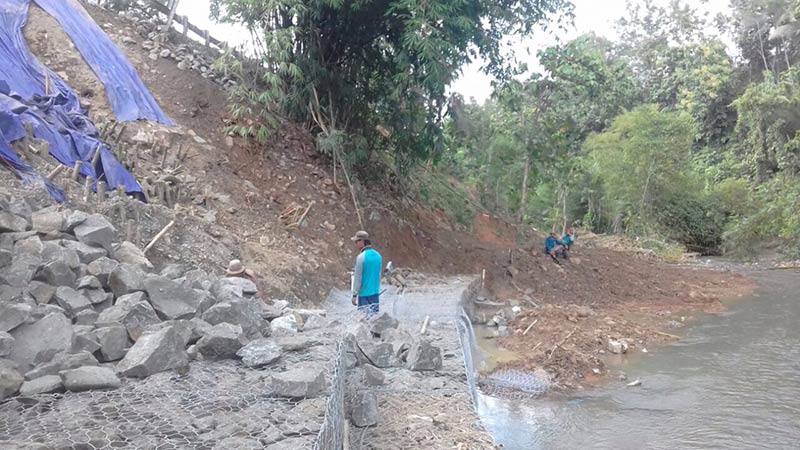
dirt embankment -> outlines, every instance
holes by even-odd
[[[668,343],[678,339],[677,332],[696,314],[702,312],[719,312],[723,307],[722,300],[737,297],[753,291],[753,282],[741,274],[704,268],[697,264],[669,264],[630,253],[606,249],[595,240],[581,242],[573,248],[571,259],[559,265],[537,251],[527,253],[506,267],[505,273],[493,271],[492,289],[499,300],[509,300],[506,306],[485,310],[481,313],[489,326],[499,330],[489,333],[489,339],[497,338],[486,347],[498,346],[515,354],[516,359],[500,363],[497,368],[545,369],[559,387],[568,390],[592,384],[608,376],[605,360],[612,354],[646,352],[650,346]]]

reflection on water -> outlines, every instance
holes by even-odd
[[[613,380],[605,387],[586,392],[569,400],[506,400],[479,396],[478,408],[485,425],[508,450],[603,449],[613,450],[740,449],[800,449],[800,294],[800,272],[774,271],[755,275],[762,287],[754,298],[732,304],[726,314],[704,317],[686,330],[684,338],[676,344],[661,348],[650,348],[650,353],[628,358],[621,367],[631,379],[640,378],[644,385],[629,389],[623,382]]]

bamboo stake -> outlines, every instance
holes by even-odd
[[[422,325],[420,332],[421,335],[425,335],[427,331],[428,326],[430,321],[430,316],[428,315],[427,314]]]
[[[175,221],[173,220],[166,225],[150,242],[143,250],[143,253],[146,253],[150,249],[175,225]]]
[[[87,176],[85,180],[84,191],[83,196],[84,194],[84,201],[88,202],[90,197],[93,179],[93,177],[89,176]]]
[[[136,222],[132,219],[128,219],[126,226],[126,240],[137,245],[136,238],[136,228],[137,230]]]
[[[72,180],[77,182],[79,178],[80,171],[80,167],[82,163],[82,161],[76,161],[74,164],[72,171],[72,175],[71,176]]]
[[[54,180],[56,176],[62,172],[65,166],[60,164],[59,164],[48,174],[46,178],[50,181]]]
[[[102,181],[98,181],[97,184],[97,202],[101,202],[105,201],[106,193],[106,182]]]

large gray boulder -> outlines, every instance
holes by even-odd
[[[98,326],[112,325],[116,323],[123,324],[132,341],[137,341],[143,333],[146,328],[152,325],[158,324],[160,320],[152,307],[146,300],[146,295],[142,292],[137,292],[117,299],[117,303],[112,307],[105,310],[101,313],[96,322]]]
[[[120,324],[95,329],[95,334],[100,345],[101,361],[107,362],[120,360],[124,357],[128,346],[128,333],[126,328]]]
[[[29,224],[27,220],[8,211],[0,211],[0,233],[17,232],[23,232],[27,230],[29,226]]]
[[[31,220],[32,218],[32,228],[40,234],[60,233],[63,228],[65,217],[63,212],[52,210],[41,210],[32,213]]]
[[[76,289],[80,290],[83,289],[103,289],[103,285],[98,278],[92,275],[87,275],[80,278],[76,281]]]
[[[39,236],[35,235],[30,237],[16,241],[13,246],[13,252],[17,255],[24,254],[42,256],[44,249],[44,244]]]
[[[425,371],[440,370],[443,364],[441,348],[432,345],[429,341],[424,340],[413,343],[410,349],[407,358],[409,369],[415,371]]]
[[[14,338],[10,334],[6,332],[0,331],[0,357],[5,357],[11,354],[14,346]]]
[[[89,299],[71,287],[62,286],[57,288],[54,298],[59,306],[66,311],[69,317],[75,317],[78,312],[92,308],[92,304]]]
[[[218,280],[222,286],[229,286],[233,288],[235,292],[239,293],[243,296],[251,296],[257,294],[257,288],[256,284],[252,281],[248,279],[240,277],[225,277]]]
[[[71,353],[64,352],[56,355],[49,361],[43,363],[24,374],[27,380],[32,380],[51,375],[57,375],[62,371],[78,368],[78,367],[99,365],[97,359],[90,353],[86,351]]]
[[[182,338],[173,327],[167,327],[157,332],[141,336],[131,348],[117,366],[117,372],[122,376],[143,378],[159,372],[188,366],[188,359]]]
[[[110,222],[103,216],[99,214],[92,214],[85,219],[82,223],[74,227],[73,231],[77,240],[92,247],[101,247],[111,252],[111,245],[116,236],[116,230]]]
[[[183,277],[176,281],[180,282],[183,285],[195,289],[209,291],[214,283],[213,277],[201,269],[195,269],[186,272]]]
[[[50,393],[59,393],[64,391],[64,387],[60,375],[50,375],[28,381],[25,381],[21,386],[19,391],[20,395],[27,396]]]
[[[0,268],[4,268],[8,266],[12,263],[13,259],[13,251],[9,249],[5,248],[0,248]]]
[[[138,291],[145,291],[145,280],[147,276],[144,270],[138,266],[127,264],[118,264],[111,272],[108,276],[108,286],[116,297],[120,297]],[[91,264],[90,266],[90,274],[91,272]],[[94,275],[99,278],[99,275]]]
[[[98,278],[104,287],[109,287],[109,282],[110,274],[119,266],[118,262],[107,257],[102,256],[88,264],[88,273]]]
[[[297,399],[302,398],[312,398],[317,396],[325,390],[327,386],[323,368],[316,366],[306,366],[292,369],[272,375],[270,387],[272,394],[278,397]]]
[[[15,338],[15,346],[9,358],[18,363],[23,371],[27,371],[37,359],[48,359],[58,352],[69,350],[72,344],[73,329],[71,322],[65,315],[58,313],[52,313],[31,324],[24,324],[11,331],[11,335]]]
[[[152,270],[153,266],[149,259],[145,255],[143,251],[134,244],[128,241],[120,243],[114,251],[114,258],[121,263],[136,265],[144,269]]]
[[[366,384],[373,387],[383,385],[385,381],[385,375],[383,371],[369,364],[364,364],[364,379]]]
[[[51,302],[54,296],[56,291],[56,287],[37,281],[31,281],[31,282],[27,289],[30,294],[38,304],[47,304]]]
[[[18,393],[21,386],[24,381],[24,379],[20,373],[12,368],[0,367],[0,401],[5,399]]]
[[[13,330],[26,322],[31,317],[33,309],[30,305],[21,303],[19,304],[0,304],[0,332],[7,332]]]
[[[214,360],[230,358],[234,358],[239,350],[245,345],[246,341],[241,326],[225,323],[220,323],[207,330],[206,334],[197,342],[197,349],[205,358]]]
[[[110,368],[94,366],[85,366],[74,369],[63,371],[59,374],[66,390],[74,392],[79,392],[97,389],[115,389],[121,386],[121,381],[114,371]]]
[[[207,302],[208,295],[206,292],[187,288],[178,283],[163,277],[157,276],[150,276],[143,283],[151,304],[160,317],[165,320],[182,319],[191,319]]]
[[[71,351],[75,353],[83,352],[92,353],[100,350],[101,346],[94,332],[94,327],[86,325],[77,325],[72,328],[74,329]]]
[[[235,354],[240,357],[244,366],[253,368],[265,366],[271,364],[280,359],[281,355],[280,347],[271,340],[262,338],[250,342]]]
[[[68,267],[74,271],[79,268],[81,263],[79,255],[76,251],[62,247],[55,242],[50,241],[44,243],[41,255],[43,262],[62,261],[67,264]]]
[[[66,262],[59,260],[52,261],[39,268],[36,272],[33,279],[54,286],[66,286],[70,287],[74,286],[77,278],[71,267]]]
[[[62,231],[69,233],[73,233],[75,228],[85,222],[88,218],[89,214],[83,211],[78,210],[74,210],[65,214],[65,220],[64,227]]]
[[[241,326],[246,336],[251,339],[257,339],[262,337],[261,330],[263,326],[258,300],[252,299],[242,299],[229,302],[219,303],[213,306],[203,313],[202,319],[213,326],[222,323],[229,323]]]
[[[377,425],[379,418],[378,403],[375,393],[367,391],[358,393],[353,400],[351,414],[351,421],[356,427],[363,428]]]
[[[373,341],[370,339],[368,340],[358,339],[358,346],[361,351],[368,361],[371,364],[379,368],[389,368],[397,365],[397,361],[392,343],[380,342]]]
[[[369,325],[371,334],[377,337],[381,337],[383,333],[387,330],[392,329],[397,329],[399,325],[398,320],[393,317],[389,313],[384,312],[369,322]]]
[[[4,283],[11,286],[22,287],[28,286],[42,263],[40,256],[25,254],[15,254],[10,266],[4,268],[0,273],[0,284]]]
[[[84,264],[89,264],[100,258],[108,255],[108,252],[103,248],[90,246],[86,244],[76,241],[62,240],[61,245],[68,249],[75,251],[78,256],[81,263]]]

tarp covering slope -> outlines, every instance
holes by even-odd
[[[0,112],[0,161],[23,178],[32,179],[32,169],[17,156],[8,144],[25,137],[27,133],[22,124],[28,124],[35,137],[48,141],[50,154],[63,164],[73,167],[76,161],[82,161],[81,174],[105,181],[112,190],[121,184],[128,193],[141,193],[141,187],[135,179],[114,157],[106,144],[100,141],[97,129],[80,106],[77,94],[56,74],[41,64],[30,52],[22,32],[27,16],[30,0],[0,0]],[[119,120],[149,119],[171,124],[171,120],[163,113],[128,61],[104,33],[82,9],[71,4],[71,0],[46,1],[35,0],[56,18],[75,41],[76,45],[104,83],[113,109]],[[51,183],[45,183],[53,196],[58,201],[60,196]],[[92,167],[90,162],[98,148],[100,153],[97,165]]]
[[[56,19],[69,36],[86,61],[104,85],[109,100],[116,117],[124,122],[140,119],[154,120],[169,125],[175,125],[163,112],[142,81],[135,69],[103,30],[98,26],[81,6],[73,4],[75,0],[34,0],[38,5]]]

